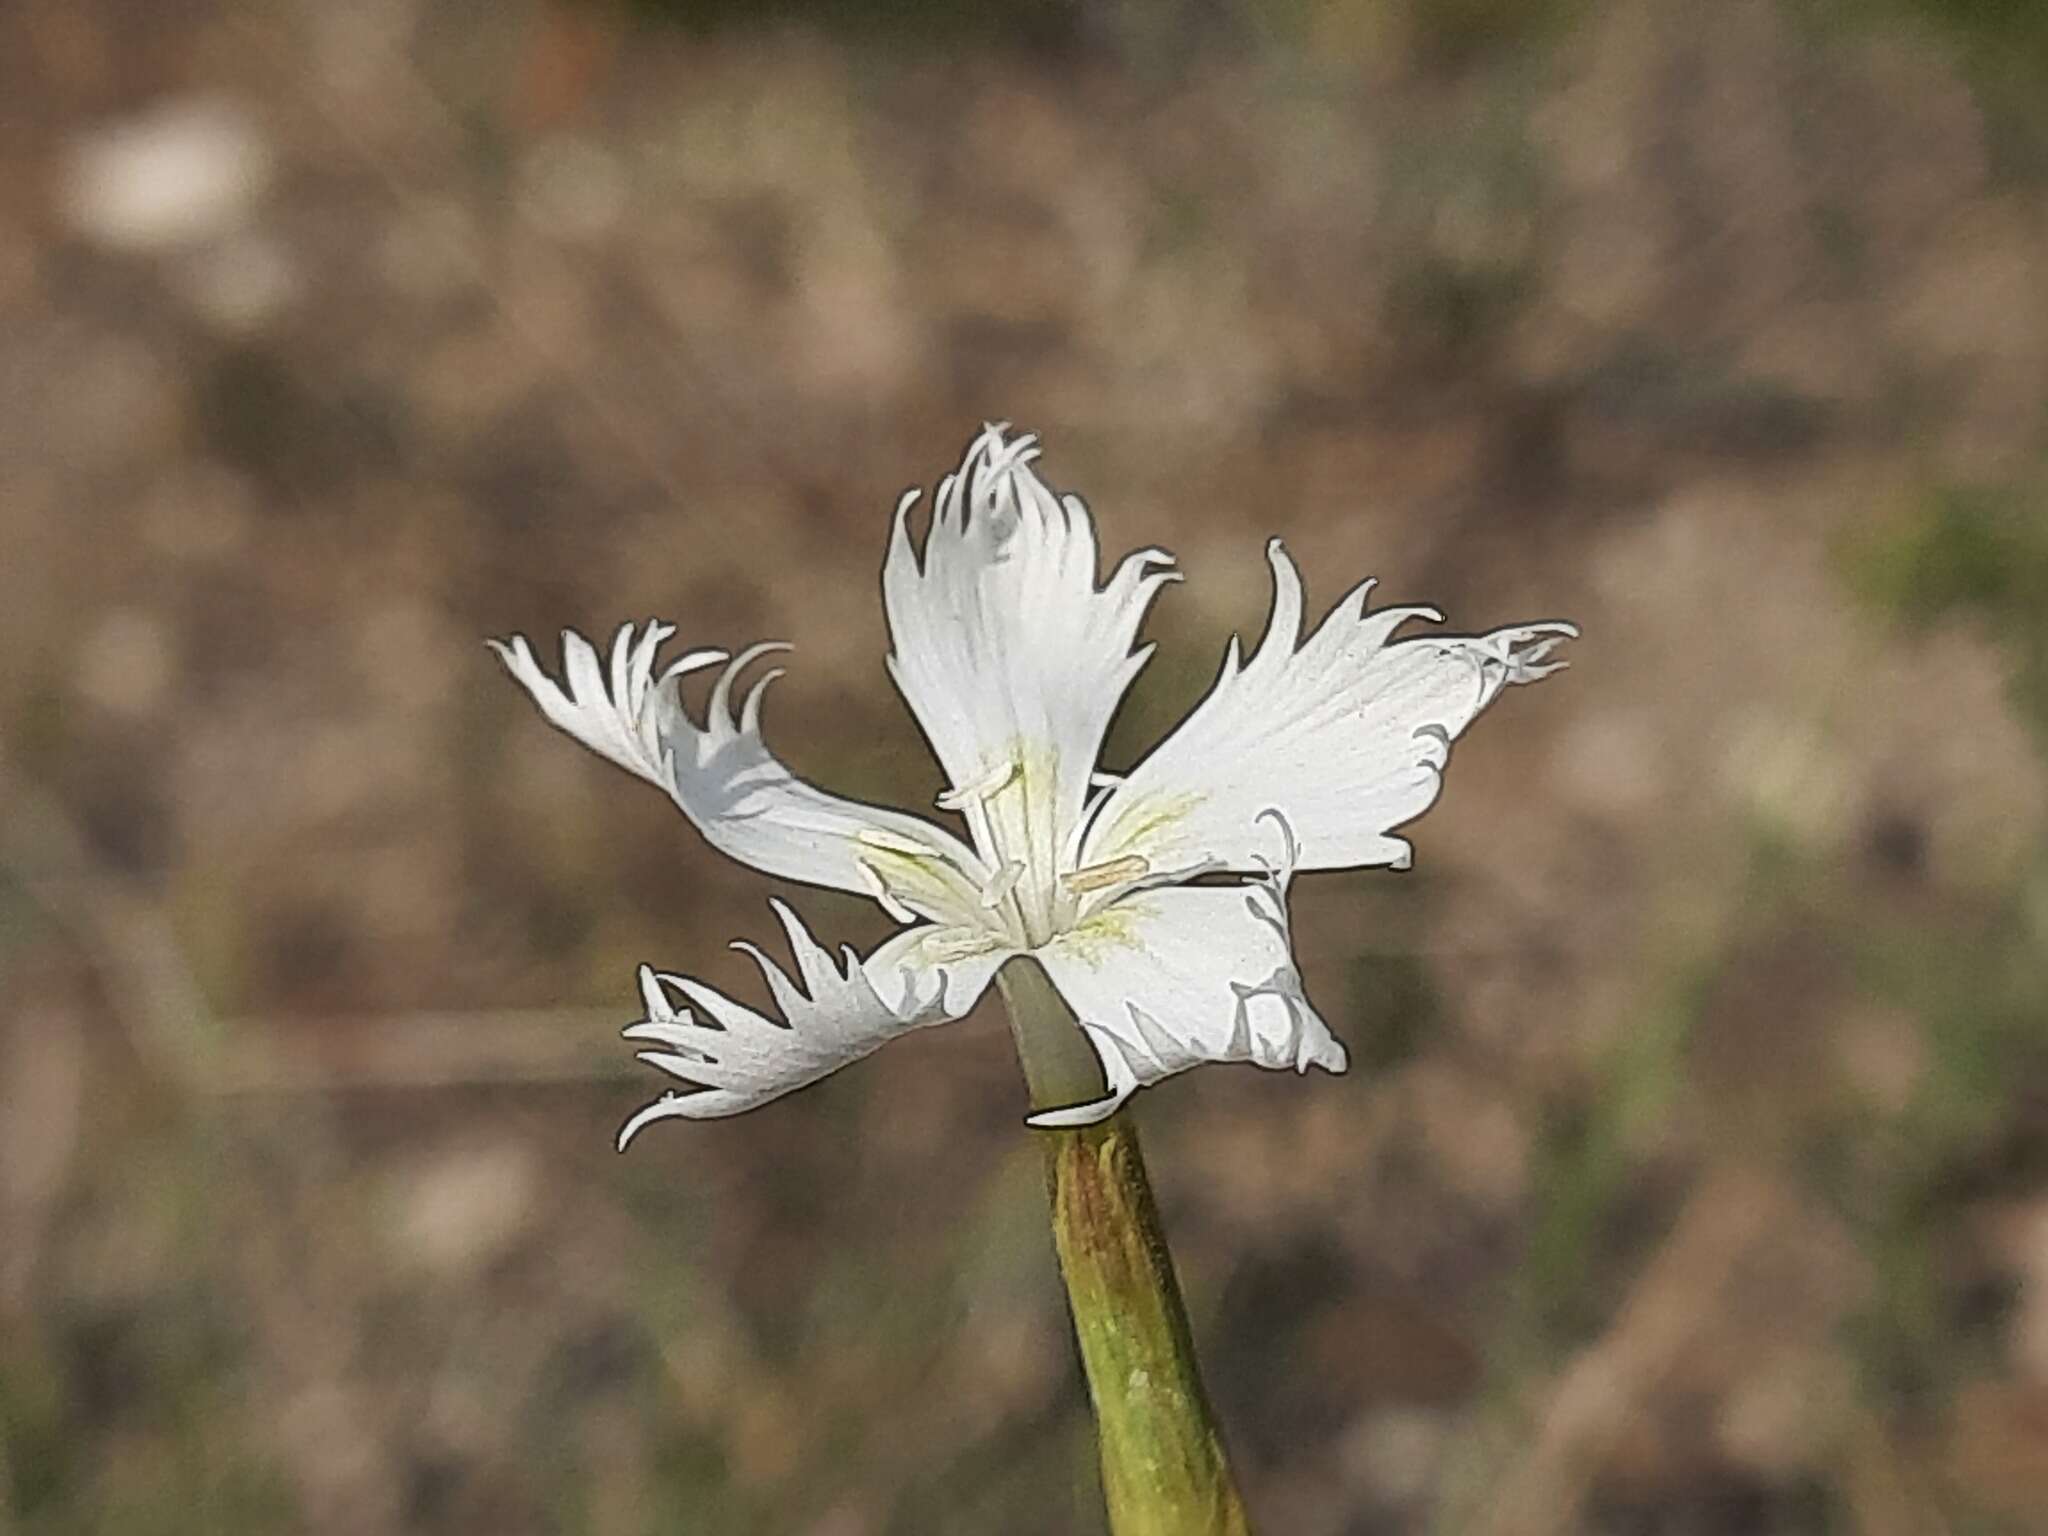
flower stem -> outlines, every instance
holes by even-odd
[[[1093,1125],[1035,1131],[1043,1148],[1055,1239],[1097,1424],[1104,1491],[1112,1536],[1247,1536],[1246,1518],[1200,1377],[1186,1313],[1146,1173],[1134,1122],[1126,1108]],[[1107,1091],[1099,1060],[1064,999],[1035,959],[1017,956],[997,973],[1034,1111],[1060,1108],[1101,1099]]]
[[[1033,1112],[1087,1103],[1103,1097],[1107,1090],[1100,1062],[1071,1011],[1037,960],[1029,956],[1014,956],[996,973],[1014,1041],[1026,1078]]]
[[[1124,1109],[1100,1124],[1041,1131],[1055,1236],[1097,1423],[1104,1490],[1112,1536],[1246,1536],[1247,1521],[1199,1374],[1188,1321],[1145,1171],[1134,1122]]]

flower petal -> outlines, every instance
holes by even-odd
[[[1348,1056],[1305,997],[1292,954],[1285,895],[1286,876],[1283,871],[1238,886],[1149,889],[1127,895],[1096,911],[1036,954],[1098,1051],[1110,1092],[1102,1101],[1036,1115],[1028,1123],[1041,1126],[1090,1124],[1112,1113],[1136,1089],[1205,1061],[1247,1061],[1270,1068],[1345,1070]]]
[[[791,946],[798,980],[750,943],[735,945],[756,959],[781,1018],[766,1016],[693,979],[640,970],[646,1017],[625,1029],[625,1037],[658,1047],[637,1053],[640,1059],[698,1087],[693,1093],[668,1093],[627,1120],[617,1140],[621,1151],[645,1125],[667,1118],[716,1118],[740,1113],[808,1085],[909,1031],[960,1017],[972,1008],[1007,954],[989,937],[962,929],[920,928],[891,938],[863,963],[847,947],[835,961],[785,904],[771,901]]]
[[[1029,435],[1009,441],[993,425],[972,443],[958,472],[940,483],[921,551],[908,528],[915,490],[900,502],[883,574],[892,674],[950,778],[953,791],[942,802],[965,811],[982,859],[994,871],[1020,861],[1022,879],[1001,897],[1035,941],[1050,933],[1060,895],[1055,875],[1085,808],[1090,773],[1110,718],[1152,647],[1132,650],[1137,630],[1158,587],[1175,577],[1169,556],[1152,549],[1126,557],[1105,586],[1097,587],[1098,547],[1092,517],[1077,497],[1056,497],[1031,468],[1039,449]]]
[[[1276,539],[1268,546],[1276,593],[1266,634],[1250,662],[1241,664],[1234,639],[1216,685],[1185,721],[1104,798],[1086,831],[1081,862],[1092,866],[1135,855],[1159,876],[1257,867],[1262,811],[1283,812],[1301,842],[1301,869],[1408,864],[1412,850],[1390,831],[1426,811],[1439,793],[1452,742],[1506,686],[1536,680],[1566,665],[1545,657],[1577,629],[1561,621],[1523,625],[1475,637],[1431,636],[1392,640],[1407,620],[1442,618],[1429,607],[1366,609],[1371,581],[1346,596],[1305,643],[1301,643],[1302,585],[1296,568]]]
[[[712,845],[735,859],[780,877],[874,896],[904,922],[919,916],[946,919],[973,912],[986,877],[978,859],[952,834],[919,818],[831,795],[792,774],[765,746],[758,726],[763,693],[780,669],[762,674],[735,710],[732,697],[737,678],[751,662],[777,646],[759,644],[730,660],[716,681],[701,726],[680,699],[680,678],[728,659],[724,651],[693,650],[656,675],[657,652],[673,627],[651,622],[636,640],[632,625],[623,626],[614,641],[608,678],[589,642],[571,630],[562,636],[566,689],[543,672],[524,636],[489,643],[551,722],[602,755],[666,790]]]
[[[985,927],[925,924],[896,934],[872,952],[862,967],[875,990],[899,1015],[912,1009],[922,1000],[935,1006],[945,1019],[957,1019],[970,1012],[986,991],[1003,962],[1017,951],[997,938]]]

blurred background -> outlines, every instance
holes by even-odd
[[[1504,698],[1465,741],[1409,874],[1316,875],[1294,888],[1304,974],[1357,1068],[1341,1080],[1212,1068],[1143,1095],[1138,1110],[1217,1402],[1262,1530],[1302,1535],[2048,1532],[2048,504],[2048,12],[2026,0],[1528,0],[1111,0],[602,6],[469,0],[11,0],[0,42],[0,1532],[1085,1533],[1102,1529],[1090,1433],[1007,1033],[992,1015],[909,1039],[812,1090],[730,1123],[661,1126],[621,1159],[612,1133],[661,1084],[619,1042],[643,959],[759,995],[730,937],[772,938],[768,882],[712,856],[667,803],[545,727],[480,641],[664,615],[690,644],[797,643],[766,728],[789,761],[842,792],[923,807],[939,780],[885,675],[876,575],[896,494],[949,468],[984,418],[1042,432],[1047,476],[1095,506],[1109,553],[1161,543],[1184,563],[1109,756],[1126,765],[1208,684],[1228,633],[1263,624],[1265,537],[1284,533],[1324,604],[1366,573],[1470,629],[1567,615],[1585,626],[1571,673]],[[874,943],[887,921],[853,898],[787,890],[826,940]]]

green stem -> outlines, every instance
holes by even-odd
[[[1097,1422],[1104,1490],[1113,1536],[1246,1536],[1248,1524],[1198,1370],[1186,1312],[1148,1183],[1134,1123],[1125,1109],[1097,1126],[1041,1131],[1056,1240]]]
[[[1099,1059],[1041,965],[1031,956],[1016,956],[1003,965],[996,976],[1026,1079],[1034,1112],[1086,1103],[1103,1097],[1107,1091]]]
[[[1247,1536],[1247,1521],[1199,1374],[1189,1324],[1145,1170],[1134,1121],[1125,1109],[1096,1125],[1040,1130],[1055,1237],[1097,1425],[1104,1490],[1112,1536]],[[1008,963],[997,976],[1036,1111],[1089,1102],[1106,1093],[1099,1062],[1070,1011],[1037,962],[1022,957]]]

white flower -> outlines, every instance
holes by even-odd
[[[908,1030],[964,1016],[1011,957],[1034,956],[1073,1011],[1100,1061],[1106,1094],[1032,1116],[1032,1124],[1082,1124],[1105,1117],[1136,1089],[1204,1060],[1344,1071],[1346,1053],[1305,998],[1290,942],[1286,890],[1295,871],[1411,862],[1409,844],[1391,834],[1434,802],[1453,740],[1506,685],[1533,681],[1564,665],[1544,658],[1574,627],[1552,621],[1470,637],[1393,638],[1409,619],[1441,619],[1431,608],[1366,609],[1370,581],[1353,590],[1304,642],[1300,576],[1276,539],[1267,547],[1276,593],[1266,635],[1248,662],[1233,639],[1216,685],[1190,716],[1123,779],[1095,772],[1112,713],[1153,647],[1132,648],[1152,596],[1177,574],[1161,550],[1129,555],[1100,588],[1094,521],[1077,497],[1056,497],[1034,472],[1035,440],[986,428],[938,490],[921,548],[909,525],[917,491],[901,498],[883,570],[891,671],[949,780],[936,803],[963,818],[968,840],[918,817],[836,797],[797,778],[764,747],[758,721],[769,669],[733,704],[737,678],[773,646],[689,652],[657,671],[668,624],[619,630],[607,669],[581,635],[563,635],[565,686],[543,672],[524,636],[492,645],[552,722],[610,760],[663,788],[716,849],[778,877],[872,895],[905,929],[862,960],[848,948],[835,960],[780,901],[797,979],[755,949],[779,1020],[688,978],[641,971],[646,1017],[625,1033],[652,1046],[641,1058],[696,1087],[662,1097],[626,1124],[619,1145],[653,1119],[732,1115],[809,1084]],[[701,722],[681,702],[681,678],[722,663]]]

